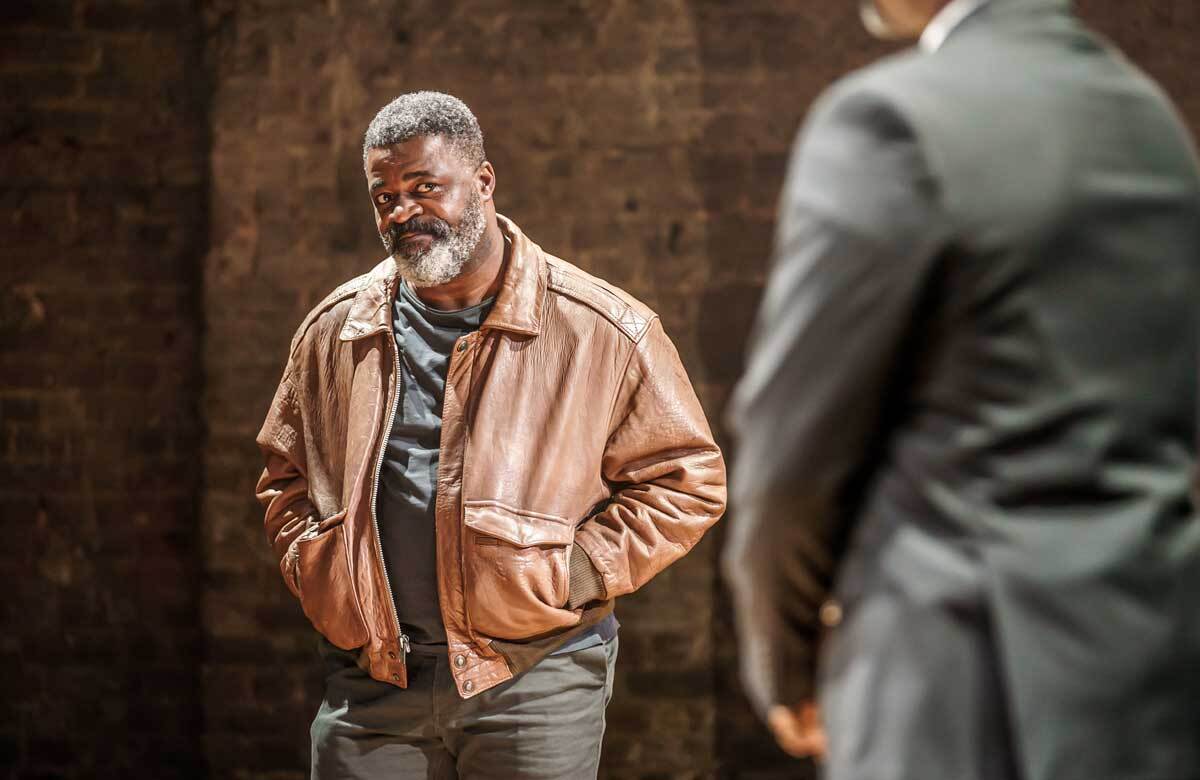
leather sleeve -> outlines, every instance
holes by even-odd
[[[296,390],[292,382],[297,358],[294,354],[277,390],[257,441],[265,459],[265,467],[256,485],[256,496],[265,508],[264,524],[268,540],[278,560],[285,585],[299,598],[299,592],[296,575],[296,540],[315,527],[318,521],[318,514],[308,498],[308,481],[305,474],[305,441],[302,405],[296,402]]]
[[[819,616],[836,574],[839,555],[854,525],[861,494],[877,464],[887,437],[885,404],[903,399],[901,353],[942,233],[936,211],[936,191],[913,130],[881,99],[862,93],[835,95],[816,107],[794,151],[782,198],[772,267],[752,339],[746,370],[731,401],[728,426],[738,439],[733,474],[733,517],[722,565],[733,592],[745,689],[761,715],[774,704],[794,705],[814,695]]]
[[[636,590],[671,563],[683,556],[724,512],[726,494],[724,462],[690,382],[674,348],[655,317],[634,348],[615,410],[618,421],[607,443],[602,462],[602,474],[613,490],[609,504],[578,527],[575,539],[600,574],[608,599]]]

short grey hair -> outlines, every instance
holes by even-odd
[[[441,136],[450,141],[466,162],[477,165],[485,160],[482,131],[475,116],[464,102],[449,94],[430,91],[418,91],[400,95],[382,108],[368,126],[364,136],[363,151],[364,164],[370,150],[405,142],[415,137]]]

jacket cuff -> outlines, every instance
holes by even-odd
[[[569,564],[569,593],[566,608],[577,609],[592,601],[603,600],[606,595],[606,589],[600,574],[583,548],[577,544],[572,546]]]

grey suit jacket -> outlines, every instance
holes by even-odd
[[[1196,428],[1200,297],[1200,172],[1187,132],[1161,90],[1055,0],[995,0],[962,24],[936,53],[904,52],[839,81],[815,105],[796,144],[782,197],[775,255],[746,370],[730,406],[729,423],[737,438],[730,537],[723,564],[735,595],[747,688],[759,709],[812,696],[820,608],[834,588],[847,614],[876,582],[869,570],[847,570],[843,562],[891,545],[900,529],[914,528],[980,571],[1015,722],[1056,725],[1043,734],[1022,736],[1024,752],[1047,755],[1065,745],[1102,757],[1161,748],[1153,766],[1200,766],[1200,526],[1189,500]],[[937,568],[913,566],[911,575],[936,588]]]

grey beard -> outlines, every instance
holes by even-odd
[[[477,192],[468,204],[457,227],[452,228],[446,238],[434,237],[428,247],[407,255],[400,250],[392,253],[401,276],[410,286],[417,288],[438,286],[459,277],[474,255],[486,228],[481,199]],[[390,249],[388,237],[384,236],[384,246]]]

